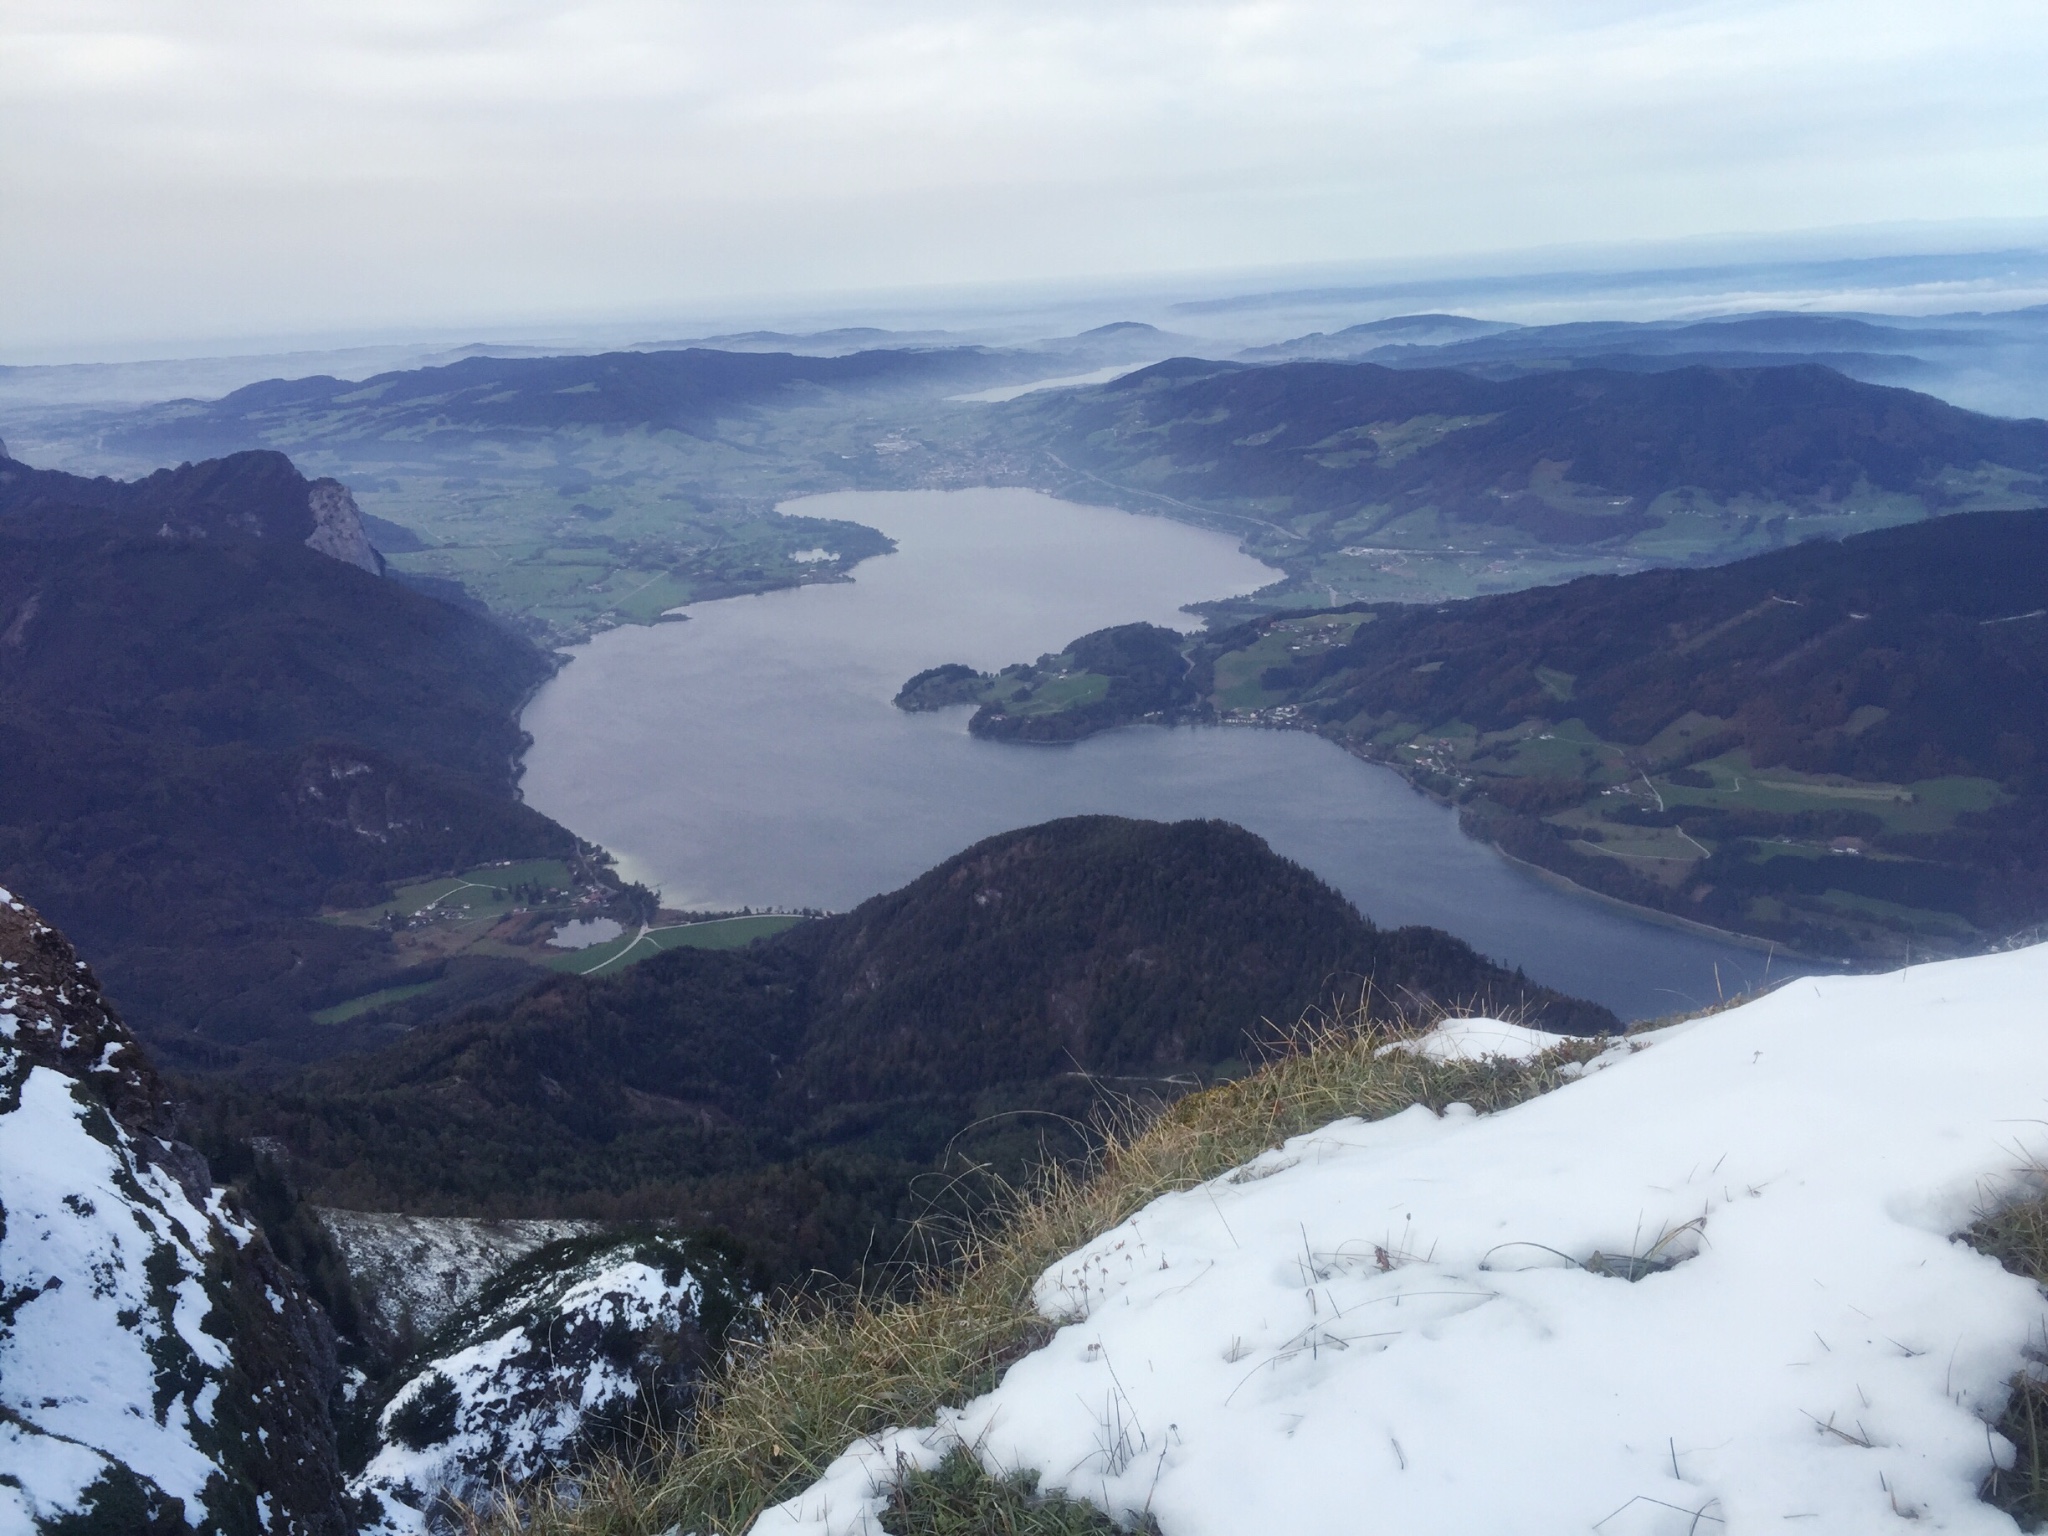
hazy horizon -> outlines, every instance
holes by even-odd
[[[768,0],[747,9],[628,0],[261,6],[242,0],[155,7],[138,0],[21,0],[0,21],[0,205],[8,209],[0,354],[10,360],[280,349],[299,341],[583,331],[615,326],[801,323],[806,315],[962,310],[999,324],[1006,291],[1036,313],[1156,294],[1170,303],[1272,275],[1352,272],[1360,282],[1504,271],[1647,252],[1650,266],[2039,248],[2048,215],[2048,32],[2015,0],[1979,0],[1934,11],[1899,0],[1571,0],[1561,4],[1179,0],[1108,9],[1071,3]]]
[[[596,319],[567,316],[466,320],[305,332],[153,337],[11,345],[0,337],[0,367],[25,367],[194,361],[302,359],[332,371],[357,355],[368,372],[402,364],[387,359],[472,346],[583,351],[768,331],[797,335],[856,327],[929,334],[934,341],[1004,345],[1131,319],[1220,343],[1254,343],[1396,315],[1441,309],[1524,325],[1595,319],[1669,320],[1774,310],[1912,316],[2005,311],[2048,303],[2048,220],[1802,232],[1774,238],[1738,237],[1399,262],[1309,264],[1128,279],[940,287],[867,293],[742,296],[694,313]]]

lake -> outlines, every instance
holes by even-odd
[[[590,640],[528,706],[522,722],[534,738],[522,784],[529,803],[618,855],[623,873],[660,888],[670,906],[851,908],[995,832],[1080,812],[1237,821],[1335,886],[1378,924],[1441,926],[1535,978],[1639,1019],[1701,1005],[1764,978],[1764,954],[1650,923],[1547,885],[1458,833],[1455,813],[1410,789],[1399,776],[1305,733],[1226,727],[1124,729],[1064,748],[1003,745],[969,737],[967,708],[911,716],[889,702],[909,674],[955,661],[986,670],[1055,650],[1089,629],[1138,620],[1194,628],[1182,604],[1251,592],[1276,575],[1225,536],[1171,522],[1005,488],[943,492],[838,493],[790,502],[784,511],[863,522],[897,540],[898,552],[861,563],[853,580],[692,605],[687,622],[615,629]]]

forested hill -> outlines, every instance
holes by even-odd
[[[1719,568],[1604,577],[1440,606],[1378,605],[1268,618],[1191,640],[1175,693],[1126,686],[1126,697],[1167,716],[1312,727],[1464,804],[1468,828],[1523,857],[1628,901],[1827,952],[1883,958],[1969,948],[2048,918],[2048,510],[1960,515],[1765,555]],[[950,696],[984,702],[983,733],[1066,740],[1138,715],[1106,716],[1114,680],[1091,681],[1086,662],[1104,649],[1081,646],[990,678],[952,680]]]
[[[1858,378],[1889,382],[1940,372],[1920,354],[1980,350],[1990,339],[1979,325],[1886,324],[1848,315],[1780,312],[1741,314],[1696,321],[1578,321],[1532,327],[1443,315],[1397,317],[1247,350],[1245,360],[1346,359],[1399,367],[1446,367],[1497,379],[1586,365],[1645,372],[1691,365],[1731,367],[1779,366],[1812,361]]]
[[[177,1065],[226,1064],[250,1049],[294,1055],[334,1048],[341,1037],[312,1027],[308,1011],[363,990],[393,964],[382,936],[314,922],[321,905],[373,901],[389,879],[501,857],[576,852],[570,834],[515,800],[516,708],[552,668],[547,656],[499,627],[319,550],[319,492],[280,455],[253,452],[128,482],[83,480],[0,461],[0,857],[0,883],[35,902],[92,954],[111,992],[154,1051]]]
[[[1150,823],[1089,816],[989,838],[899,891],[737,952],[675,950],[613,979],[557,978],[513,1005],[484,1007],[369,1056],[333,1061],[271,1091],[203,1084],[212,1145],[260,1134],[286,1144],[310,1199],[374,1210],[655,1217],[723,1223],[786,1275],[815,1264],[842,1271],[893,1249],[892,1223],[917,1209],[911,1181],[953,1153],[1020,1177],[1041,1150],[1078,1150],[1070,1126],[1098,1110],[1101,1094],[1174,1093],[1257,1052],[1276,1024],[1370,988],[1376,1013],[1428,1016],[1435,1004],[1523,1012],[1553,1027],[1585,1033],[1617,1027],[1606,1010],[1534,987],[1435,929],[1376,930],[1332,890],[1240,828],[1217,822]]]
[[[1047,360],[969,348],[875,350],[830,357],[692,349],[536,358],[472,357],[446,366],[397,371],[354,382],[325,376],[254,383],[213,402],[184,402],[152,410],[120,426],[119,435],[130,445],[246,447],[274,440],[305,446],[396,434],[426,441],[486,434],[642,427],[690,432],[754,407],[797,404],[825,393],[945,392],[1043,373]]]
[[[2048,422],[1988,418],[1903,389],[1860,383],[1819,365],[1754,368],[1686,367],[1651,373],[1580,369],[1495,381],[1460,372],[1319,361],[1253,366],[1175,359],[1093,389],[1039,393],[998,408],[1004,434],[1155,511],[1208,509],[1249,530],[1260,555],[1342,586],[1353,561],[1367,570],[1453,547],[1510,562],[1498,572],[1476,563],[1468,591],[1530,584],[1508,567],[1540,547],[1556,552],[1607,550],[1666,565],[1719,561],[1818,535],[1838,537],[1943,511],[2033,506],[2048,497]]]

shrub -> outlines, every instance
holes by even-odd
[[[391,1437],[406,1448],[417,1451],[445,1442],[454,1432],[461,1399],[455,1384],[438,1370],[428,1374],[421,1386],[396,1407],[388,1419],[388,1429]]]

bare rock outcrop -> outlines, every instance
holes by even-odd
[[[315,527],[303,542],[317,552],[358,567],[376,575],[383,575],[385,564],[383,558],[370,542],[358,508],[349,489],[337,480],[324,478],[309,482],[308,505]]]

